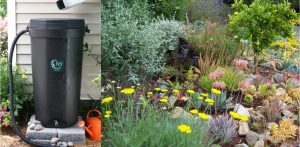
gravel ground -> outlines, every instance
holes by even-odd
[[[21,140],[14,132],[12,128],[0,128],[0,147],[29,147],[31,146]],[[101,143],[92,141],[88,139],[87,140],[87,145],[75,145],[75,147],[101,147]],[[26,127],[24,126],[22,127],[21,125],[21,131],[24,135],[26,131]]]

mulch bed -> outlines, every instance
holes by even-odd
[[[12,128],[0,128],[0,147],[30,147],[30,145],[29,145],[20,139],[19,136],[16,135]],[[86,140],[87,144],[85,145],[75,145],[75,147],[101,147],[101,143],[93,141],[87,138]],[[25,134],[26,132],[26,122],[25,124],[21,124],[20,128],[22,133]]]

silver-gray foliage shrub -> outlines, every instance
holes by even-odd
[[[237,136],[236,128],[237,128],[236,124],[234,122],[233,118],[227,114],[225,115],[220,115],[213,119],[209,121],[209,130],[210,134],[214,139],[218,140],[222,144],[228,143]]]
[[[172,20],[151,20],[151,13],[145,5],[149,5],[141,0],[135,0],[130,6],[120,0],[114,0],[117,1],[102,7],[102,18],[101,39],[102,57],[101,61],[102,71],[111,78],[123,81],[139,82],[147,80],[156,75],[163,69],[165,62],[165,52],[168,50],[174,50],[178,44],[177,37],[180,36],[186,36],[185,28],[183,24]],[[138,12],[135,10],[138,9]]]

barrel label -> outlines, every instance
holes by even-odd
[[[64,59],[60,58],[53,58],[49,60],[49,71],[52,72],[64,72],[64,70],[65,64]]]

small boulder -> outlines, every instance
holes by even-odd
[[[280,99],[279,104],[281,110],[286,110],[287,104],[283,102],[282,102]]]
[[[194,116],[190,113],[185,111],[183,108],[179,107],[175,107],[171,113],[171,118],[175,119],[180,118],[194,118]]]
[[[32,121],[29,121],[27,124],[29,127],[32,123]]]
[[[62,143],[63,142],[59,142],[58,141],[57,146],[60,146]]]
[[[264,140],[263,139],[259,139],[255,144],[254,147],[264,147]]]
[[[34,120],[33,124],[37,125],[41,125],[41,122],[37,120]]]
[[[258,140],[259,139],[259,135],[257,133],[250,130],[246,135],[246,140],[247,144],[251,146],[255,145],[255,144]]]
[[[36,125],[32,123],[32,124],[29,125],[29,129],[32,130],[34,130],[36,126]]]
[[[287,110],[283,110],[282,113],[283,114],[285,118],[292,118],[294,114],[291,112]]]
[[[236,144],[235,147],[249,147],[247,144],[243,143],[241,144]]]
[[[169,96],[171,97],[168,97],[169,104],[172,106],[174,106],[175,102],[179,99],[178,98],[174,96]]]
[[[260,130],[264,130],[264,129],[266,125],[267,121],[264,115],[261,114],[261,111],[257,110],[259,111],[249,111],[251,116],[251,119],[254,123],[255,121],[256,127],[256,128]]]
[[[59,138],[52,138],[50,141],[51,144],[56,144],[59,140]]]
[[[262,134],[259,134],[259,139],[268,140],[272,139],[271,138],[271,134],[269,130],[265,130]]]
[[[242,105],[240,104],[236,104],[234,108],[234,111],[239,114],[242,115],[246,115],[244,116],[250,117],[250,115],[249,110]]]
[[[239,128],[238,132],[240,136],[242,136],[246,135],[249,131],[249,126],[247,122],[241,121],[239,123]]]
[[[284,80],[284,75],[280,73],[277,73],[273,75],[273,77],[274,81],[278,84],[282,83]]]
[[[41,125],[40,124],[36,125],[37,126],[33,129],[36,131],[40,131],[44,129],[45,128]]]
[[[67,143],[68,147],[73,147],[74,145],[74,143],[73,142],[69,142]]]

